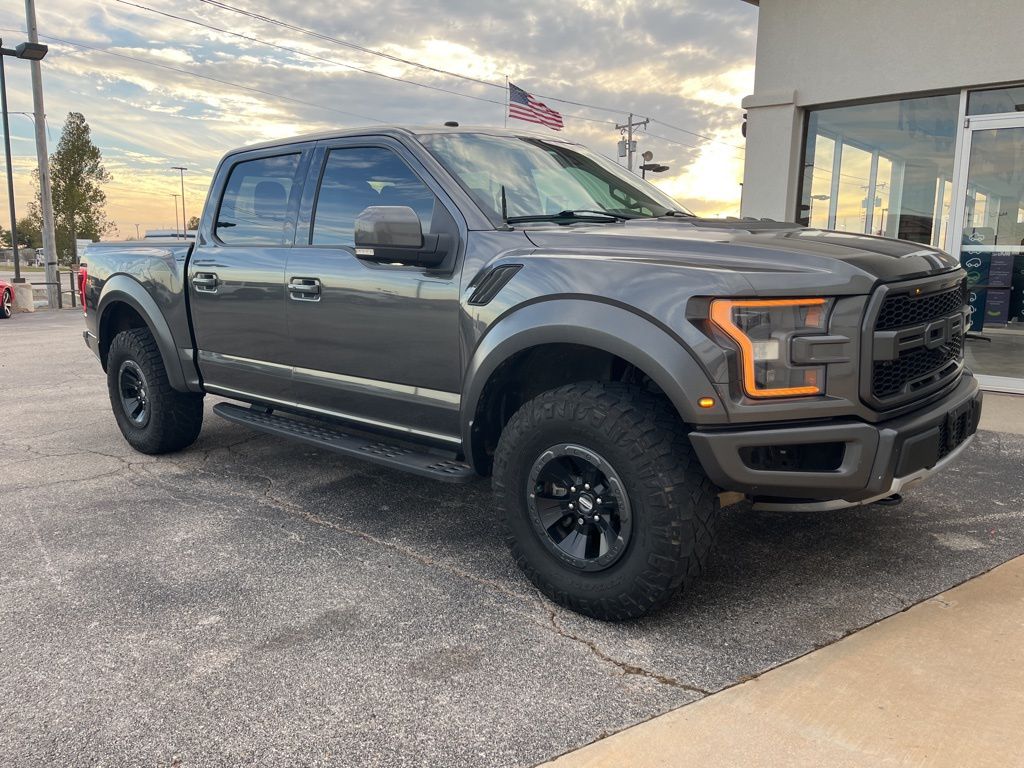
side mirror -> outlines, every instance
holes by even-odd
[[[411,264],[427,267],[438,267],[447,256],[451,239],[446,235],[424,235],[418,215],[410,206],[369,206],[356,217],[354,232],[355,254],[358,258],[378,262]]]

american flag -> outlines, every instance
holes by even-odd
[[[509,83],[509,95],[508,116],[525,121],[544,125],[553,130],[561,130],[564,124],[560,113],[550,108],[519,87]]]

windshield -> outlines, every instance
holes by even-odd
[[[419,136],[420,140],[495,221],[501,221],[503,187],[508,219],[555,217],[564,212],[608,212],[622,217],[661,216],[674,212],[689,214],[678,203],[650,184],[612,162],[574,145],[534,138],[476,133],[441,133]]]

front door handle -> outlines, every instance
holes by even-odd
[[[289,283],[288,288],[291,299],[299,301],[319,301],[321,297],[321,284],[318,278],[292,278]]]
[[[194,274],[192,279],[192,283],[197,292],[204,292],[211,293],[216,292],[217,286],[221,283],[215,273],[201,273]]]

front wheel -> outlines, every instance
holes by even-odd
[[[508,543],[519,566],[542,592],[561,605],[601,620],[637,618],[662,606],[702,572],[711,549],[718,508],[718,491],[704,474],[672,406],[664,400],[634,386],[593,382],[566,386],[543,394],[523,405],[504,429],[495,454],[493,481],[497,510],[505,525]]]
[[[10,289],[5,288],[0,299],[0,319],[9,319],[13,313],[12,303],[13,305],[12,297]]]
[[[203,395],[180,392],[172,388],[168,380],[162,357],[151,333],[143,327],[120,332],[111,343],[107,361],[108,392],[114,414],[122,434],[132,447],[143,454],[160,454],[181,450],[193,443],[201,430],[203,415]]]

